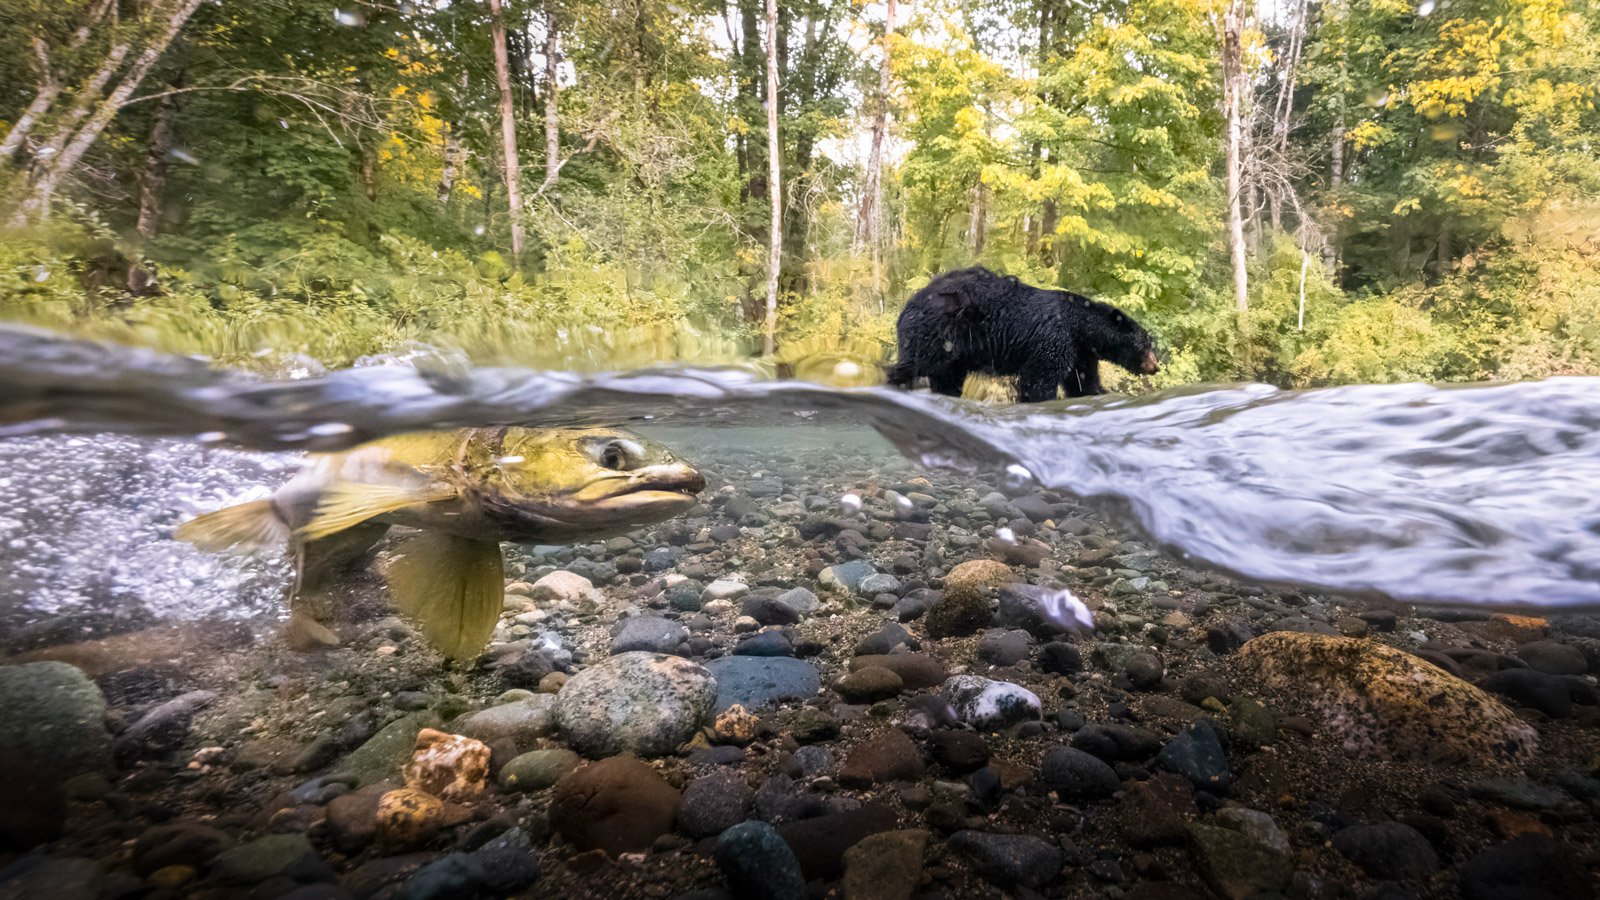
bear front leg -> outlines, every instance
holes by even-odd
[[[1090,355],[1086,360],[1082,360],[1072,368],[1062,385],[1067,397],[1078,397],[1104,394],[1106,391],[1101,382],[1099,374],[1098,359]]]
[[[929,373],[928,377],[931,390],[935,393],[952,397],[960,397],[968,373],[965,369],[953,368],[947,368]]]
[[[1056,399],[1058,386],[1064,381],[1062,371],[1054,361],[1041,361],[1036,359],[1027,361],[1020,372],[1017,387],[1018,401],[1026,403],[1047,401]]]

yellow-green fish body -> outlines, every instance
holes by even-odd
[[[491,635],[503,601],[503,561],[498,542],[563,543],[613,536],[676,516],[693,506],[705,483],[703,476],[658,444],[628,432],[610,429],[534,429],[510,427],[409,433],[373,441],[344,452],[316,456],[271,498],[204,514],[180,527],[177,536],[205,549],[288,545],[295,551],[297,572],[291,627],[324,643],[333,637],[326,627],[301,616],[300,595],[333,577],[341,564],[367,551],[392,525],[419,529],[398,544],[386,574],[396,607],[419,623],[425,636],[450,658],[476,654]]]

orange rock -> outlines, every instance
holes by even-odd
[[[425,792],[408,787],[390,791],[380,798],[377,809],[376,822],[378,837],[384,846],[393,850],[407,850],[424,844],[443,828],[444,804],[440,799]]]
[[[480,795],[487,785],[491,752],[487,745],[475,739],[425,728],[419,732],[413,754],[403,773],[407,786],[447,800],[462,802],[469,801]]]

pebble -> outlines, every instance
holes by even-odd
[[[1061,642],[1051,642],[1044,645],[1039,652],[1038,663],[1041,670],[1049,674],[1068,675],[1083,671],[1083,662],[1080,651],[1072,644]]]
[[[720,711],[736,703],[752,711],[759,711],[782,702],[811,700],[821,688],[821,678],[816,666],[804,660],[778,657],[732,656],[709,661],[706,666],[716,683],[715,710]]]
[[[1036,784],[1044,791],[1055,793],[1065,802],[1103,799],[1112,796],[1120,787],[1120,780],[1111,766],[1097,757],[1073,747],[1058,746],[1047,751],[1041,762]]]
[[[868,578],[879,574],[875,566],[867,560],[850,560],[850,561],[830,566],[822,570],[818,577],[818,583],[825,587],[849,593],[870,596],[870,592],[866,591],[863,585]]]
[[[933,760],[956,774],[964,774],[983,767],[989,760],[990,754],[987,744],[980,735],[969,731],[941,730],[933,733],[930,743]]]
[[[999,730],[1024,721],[1041,719],[1041,705],[1038,696],[1016,684],[970,675],[958,675],[946,680],[940,694],[950,704],[959,720],[976,728],[987,730]]]
[[[578,754],[566,748],[550,748],[531,751],[520,755],[507,762],[499,772],[499,782],[505,789],[526,792],[539,791],[554,785],[559,779],[577,768],[583,762]]]
[[[795,853],[772,825],[757,820],[738,824],[721,833],[716,842],[714,854],[718,867],[736,896],[753,900],[804,900],[807,896],[806,881]]]
[[[1467,861],[1459,870],[1459,886],[1463,900],[1592,900],[1596,893],[1590,875],[1570,850],[1557,840],[1542,835],[1524,835],[1484,851]]]
[[[207,865],[220,854],[233,846],[234,842],[226,833],[213,827],[194,822],[177,822],[151,827],[142,832],[134,842],[131,852],[131,860],[134,871],[145,877],[160,869],[178,866],[185,866],[197,869]]]
[[[1003,888],[1010,889],[1021,887],[1039,890],[1056,878],[1063,864],[1061,850],[1037,836],[998,834],[964,829],[951,836],[949,843],[950,848],[967,860],[982,877]]]
[[[1588,670],[1588,661],[1583,652],[1576,647],[1549,640],[1541,640],[1523,644],[1517,648],[1517,656],[1538,672],[1556,676],[1581,675]]]
[[[589,579],[569,571],[558,570],[549,573],[536,581],[529,592],[530,599],[536,603],[546,605],[564,602],[568,603],[599,602],[604,596],[597,590]]]
[[[633,756],[615,756],[582,767],[564,777],[556,784],[550,805],[550,821],[555,830],[580,851],[602,849],[612,856],[649,849],[656,839],[672,830],[680,801],[679,791],[666,782],[653,768]]]
[[[892,670],[878,666],[868,666],[848,673],[835,684],[835,688],[846,701],[854,703],[868,703],[896,696],[904,686],[902,679]]]
[[[792,642],[781,630],[768,630],[751,635],[740,640],[733,650],[733,655],[777,657],[789,657],[794,655],[794,648]]]
[[[705,667],[683,658],[642,652],[629,652],[610,657],[580,672],[570,680],[557,696],[557,719],[564,737],[571,748],[588,757],[600,757],[624,751],[648,756],[669,753],[684,745],[708,719],[718,694],[718,684]]]
[[[11,759],[0,759],[0,777],[10,784],[17,783],[22,772],[5,769],[6,764],[25,770],[27,776],[58,784],[85,772],[107,774],[113,771],[113,741],[105,726],[107,707],[101,691],[80,669],[62,662],[36,662],[23,664],[0,666],[0,748],[6,748]]]
[[[1282,891],[1290,882],[1293,872],[1292,864],[1288,856],[1278,852],[1247,835],[1229,828],[1195,824],[1189,830],[1202,875],[1210,886],[1227,900],[1248,900],[1262,893]]]
[[[334,881],[334,873],[316,852],[305,833],[269,834],[223,852],[212,862],[211,875],[219,881],[238,884],[253,884],[280,877],[303,883]]]
[[[553,691],[548,693],[530,694],[524,699],[516,699],[461,716],[451,723],[450,730],[454,733],[473,738],[493,746],[506,745],[520,749],[534,747],[538,740],[552,734],[556,728],[556,697]]]
[[[508,896],[525,890],[537,881],[540,873],[539,859],[535,851],[532,839],[522,828],[513,827],[506,830],[480,847],[472,854],[479,864],[483,885],[493,896]]]
[[[434,837],[444,825],[444,804],[439,798],[418,789],[408,787],[386,792],[379,800],[374,818],[377,838],[389,851],[402,851],[417,848]]]
[[[732,601],[740,598],[750,591],[748,585],[740,580],[729,578],[719,578],[714,580],[703,589],[701,597],[703,601],[727,600]]]
[[[949,668],[934,655],[924,653],[896,652],[894,653],[856,656],[849,661],[849,669],[856,670],[872,667],[880,667],[893,672],[901,678],[904,688],[908,690],[921,690],[941,686],[949,677]]]
[[[885,805],[869,802],[857,808],[814,816],[777,825],[780,834],[794,852],[806,879],[838,880],[843,875],[844,853],[870,835],[891,830],[897,826],[897,817],[894,811]]]
[[[1537,710],[1553,718],[1566,718],[1572,714],[1571,693],[1567,684],[1561,677],[1530,669],[1513,669],[1499,670],[1484,678],[1479,684],[1483,689],[1504,696],[1517,705]]]
[[[752,806],[755,792],[736,774],[724,772],[693,779],[685,788],[677,817],[678,827],[689,837],[699,839],[717,835],[746,819]]]

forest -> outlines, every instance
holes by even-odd
[[[267,368],[338,364],[424,345],[460,347],[476,360],[589,369],[661,361],[720,363],[756,359],[804,375],[817,359],[889,360],[897,309],[934,273],[974,263],[1111,301],[1146,324],[1163,348],[1157,385],[1253,379],[1283,385],[1536,378],[1600,372],[1600,18],[1588,0],[644,0],[2,0],[0,43],[0,317]]]

